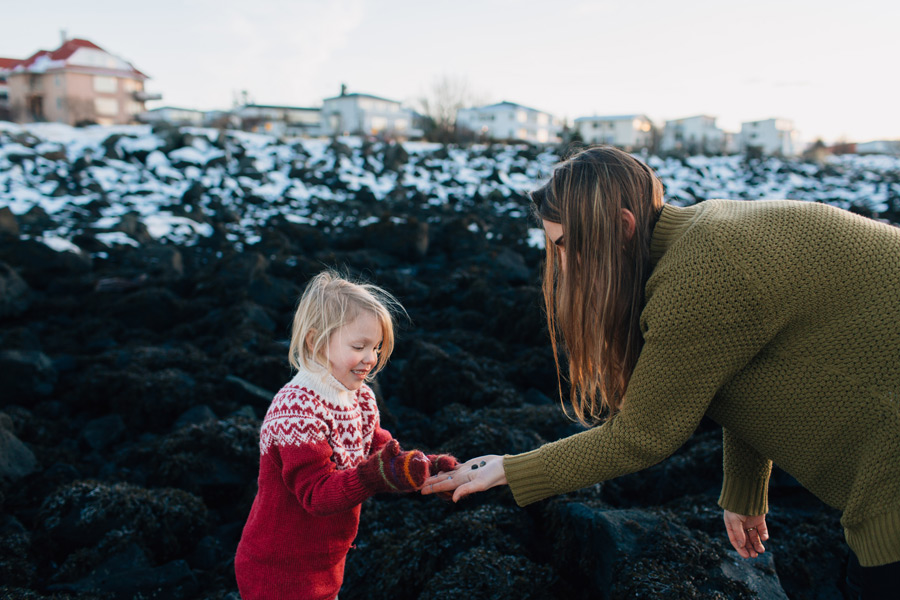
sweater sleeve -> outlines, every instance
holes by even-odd
[[[544,446],[529,453],[504,458],[506,478],[518,504],[523,506],[555,494],[564,493],[649,467],[675,452],[693,433],[718,390],[756,355],[772,336],[769,316],[755,286],[739,267],[726,256],[710,236],[693,239],[684,256],[661,260],[647,284],[647,302],[640,319],[645,343],[631,377],[622,409],[603,425]]]
[[[369,455],[374,454],[383,448],[387,443],[393,439],[393,437],[390,432],[385,429],[381,428],[379,424],[375,429],[372,440],[371,449]]]
[[[743,515],[761,515],[768,513],[768,484],[773,463],[761,455],[752,447],[723,427],[723,457],[724,476],[722,489],[718,504],[724,509]]]
[[[280,461],[282,478],[288,489],[292,491],[301,505],[307,512],[319,516],[324,516],[348,510],[360,504],[370,496],[361,483],[356,468],[338,470],[331,459],[332,449],[325,441],[310,441],[302,444],[286,446],[275,446],[271,450],[273,460]]]

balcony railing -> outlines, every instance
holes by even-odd
[[[162,100],[162,93],[151,93],[144,91],[133,91],[133,97],[136,101],[143,102],[154,100]]]

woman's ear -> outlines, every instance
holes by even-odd
[[[621,214],[622,224],[624,231],[626,240],[630,241],[634,234],[636,229],[636,220],[634,215],[629,209],[622,209]]]
[[[316,331],[311,329],[307,334],[305,340],[306,349],[310,357],[314,355],[313,348],[314,346],[313,341],[315,337]]]

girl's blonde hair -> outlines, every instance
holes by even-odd
[[[570,401],[579,421],[597,421],[614,414],[622,407],[627,386],[643,344],[639,320],[644,301],[644,286],[649,275],[650,238],[655,220],[663,204],[663,186],[650,168],[627,153],[612,147],[596,146],[583,149],[558,165],[547,183],[530,194],[538,218],[563,225],[565,265],[551,240],[545,236],[546,252],[543,292],[551,341],[559,377],[559,337],[564,343],[569,361]],[[635,216],[635,231],[630,237],[623,221],[623,208]]]
[[[333,271],[327,270],[318,274],[307,284],[294,316],[289,354],[290,365],[297,370],[303,369],[315,372],[327,369],[327,345],[333,332],[365,313],[373,314],[380,322],[383,337],[376,365],[370,372],[366,380],[371,380],[386,364],[394,347],[394,313],[405,313],[403,307],[391,294],[375,285],[353,282]],[[326,364],[322,365],[318,359],[326,359]]]

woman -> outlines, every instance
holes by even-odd
[[[583,150],[556,167],[550,181],[532,194],[535,211],[542,221],[548,245],[543,290],[554,353],[562,340],[568,356],[571,405],[581,422],[606,420],[599,426],[520,455],[478,457],[451,473],[428,478],[422,493],[453,492],[453,500],[499,485],[509,485],[519,506],[649,467],[675,452],[690,436],[705,414],[723,427],[724,477],[720,500],[729,541],[745,559],[765,550],[768,481],[773,460],[823,501],[841,510],[846,541],[860,561],[867,586],[900,584],[900,252],[900,230],[824,204],[783,201],[734,202],[715,200],[684,208],[663,204],[662,185],[647,166],[614,148],[596,147]]]

